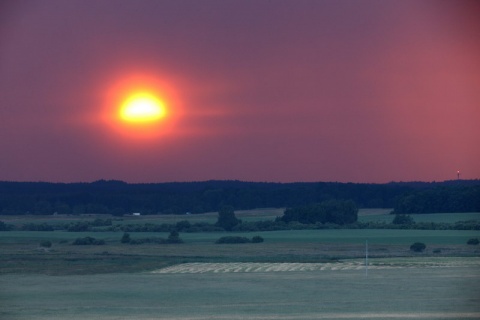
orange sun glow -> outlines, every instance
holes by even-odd
[[[119,115],[120,119],[127,122],[140,124],[147,123],[155,122],[160,120],[166,116],[166,110],[163,103],[156,97],[152,94],[141,92],[143,93],[137,93],[131,96],[124,102],[119,111]]]
[[[179,102],[176,93],[169,84],[156,78],[143,75],[137,75],[124,78],[113,85],[107,94],[106,107],[105,106],[104,118],[109,127],[121,137],[129,139],[155,139],[163,136],[172,134],[176,123],[180,113],[179,108]]]

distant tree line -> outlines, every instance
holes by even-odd
[[[472,186],[468,187],[463,186],[459,187],[440,187],[424,190],[417,190],[409,192],[397,198],[394,208],[394,213],[399,214],[404,214],[413,213],[417,214],[428,213],[466,212],[480,212],[480,186]]]
[[[287,209],[282,217],[278,218],[278,220],[288,223],[289,222],[294,221],[305,224],[323,223],[321,224],[330,223],[340,225],[350,224],[356,222],[358,217],[358,209],[352,200],[343,201],[335,200],[328,200],[317,204]]]
[[[43,215],[60,214],[110,214],[118,216],[135,212],[146,214],[175,214],[215,212],[228,204],[237,210],[272,207],[298,207],[329,200],[352,199],[359,207],[382,208],[393,208],[400,213],[409,213],[413,210],[433,210],[434,206],[420,202],[422,196],[440,200],[447,204],[438,205],[441,211],[461,212],[475,208],[478,212],[478,191],[480,180],[462,180],[437,183],[410,182],[406,183],[365,184],[326,182],[306,183],[269,183],[230,181],[217,181],[145,184],[130,184],[119,181],[109,181],[102,180],[90,183],[2,182],[0,182],[0,215],[27,214]],[[443,198],[431,195],[439,192],[436,187],[441,187]],[[472,197],[477,197],[476,203]]]

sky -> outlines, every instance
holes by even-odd
[[[176,0],[172,1],[80,0],[3,0],[0,6],[0,181],[86,182],[112,179],[135,183],[219,180],[274,182],[330,181],[368,183],[384,183],[394,181],[439,181],[456,179],[458,169],[462,179],[480,179],[480,3],[476,1],[346,0],[338,1],[276,0]],[[126,123],[118,119],[118,110],[128,97],[140,91],[155,95],[166,110],[166,116],[154,123]]]

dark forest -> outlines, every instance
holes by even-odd
[[[137,212],[144,214],[173,214],[200,213],[216,211],[227,204],[237,210],[273,207],[281,208],[298,207],[330,200],[351,200],[360,208],[394,208],[395,213],[467,212],[480,212],[480,180],[456,180],[441,182],[395,182],[384,184],[366,184],[327,182],[305,183],[275,183],[228,181],[183,182],[144,184],[131,184],[120,181],[111,181],[101,180],[96,182],[86,183],[9,182],[0,182],[0,213],[4,215],[23,214],[47,215],[54,214],[83,214],[88,213],[122,215]]]

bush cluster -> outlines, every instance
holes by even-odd
[[[231,230],[235,232],[255,232],[289,230],[307,230],[330,229],[403,229],[426,230],[480,230],[480,222],[476,220],[460,221],[453,223],[419,222],[414,222],[410,216],[406,215],[397,215],[392,223],[378,222],[356,222],[342,225],[331,223],[324,223],[320,222],[310,223],[304,223],[297,221],[292,221],[286,222],[281,219],[257,221],[243,221],[235,225]],[[191,223],[186,220],[180,221],[175,224],[159,224],[147,223],[143,224],[113,225],[107,225],[112,223],[111,219],[98,219],[92,222],[85,221],[73,222],[64,224],[28,223],[16,228],[12,225],[8,225],[0,221],[0,231],[20,230],[21,231],[45,231],[64,230],[72,232],[99,231],[97,228],[101,224],[102,231],[125,232],[170,232],[174,231],[190,233],[226,231],[225,229],[217,225],[205,222]]]
[[[359,229],[400,229],[423,230],[480,230],[480,221],[471,220],[469,221],[460,221],[453,223],[447,223],[425,222],[415,222],[411,224],[399,224],[379,222],[357,222],[357,223],[344,226],[344,228]]]
[[[105,241],[103,240],[99,240],[92,237],[87,236],[87,237],[82,238],[78,238],[71,244],[76,245],[104,245],[105,243]]]
[[[54,227],[53,226],[46,223],[37,224],[33,223],[29,223],[22,225],[20,228],[21,231],[54,231]]]
[[[63,230],[71,232],[78,232],[95,231],[94,228],[99,227],[107,227],[112,226],[112,219],[96,219],[93,221],[79,221],[67,223],[50,224],[46,223],[27,223],[16,229],[22,231],[46,231]],[[13,230],[12,226],[9,230]]]
[[[9,231],[13,229],[12,226],[7,224],[2,221],[0,221],[0,231]]]
[[[426,245],[423,243],[419,242],[415,242],[410,246],[410,250],[414,252],[422,252],[426,249]]]
[[[415,223],[413,219],[410,215],[402,214],[396,214],[394,220],[393,218],[392,224],[399,225],[411,225]]]
[[[467,242],[468,245],[478,245],[480,242],[478,238],[472,238],[473,239],[469,239]]]
[[[52,242],[48,240],[42,240],[40,243],[40,247],[46,248],[50,248],[52,246]]]
[[[133,239],[131,238],[129,233],[124,233],[120,241],[121,243],[128,244],[136,245],[145,244],[164,244],[183,243],[183,240],[179,237],[179,233],[176,231],[171,231],[167,239],[162,238],[158,237],[152,238],[147,238]]]
[[[249,243],[260,243],[264,241],[264,239],[260,236],[255,236],[251,239],[250,239],[246,237],[238,236],[225,236],[220,238],[214,243],[219,244],[230,244]]]

